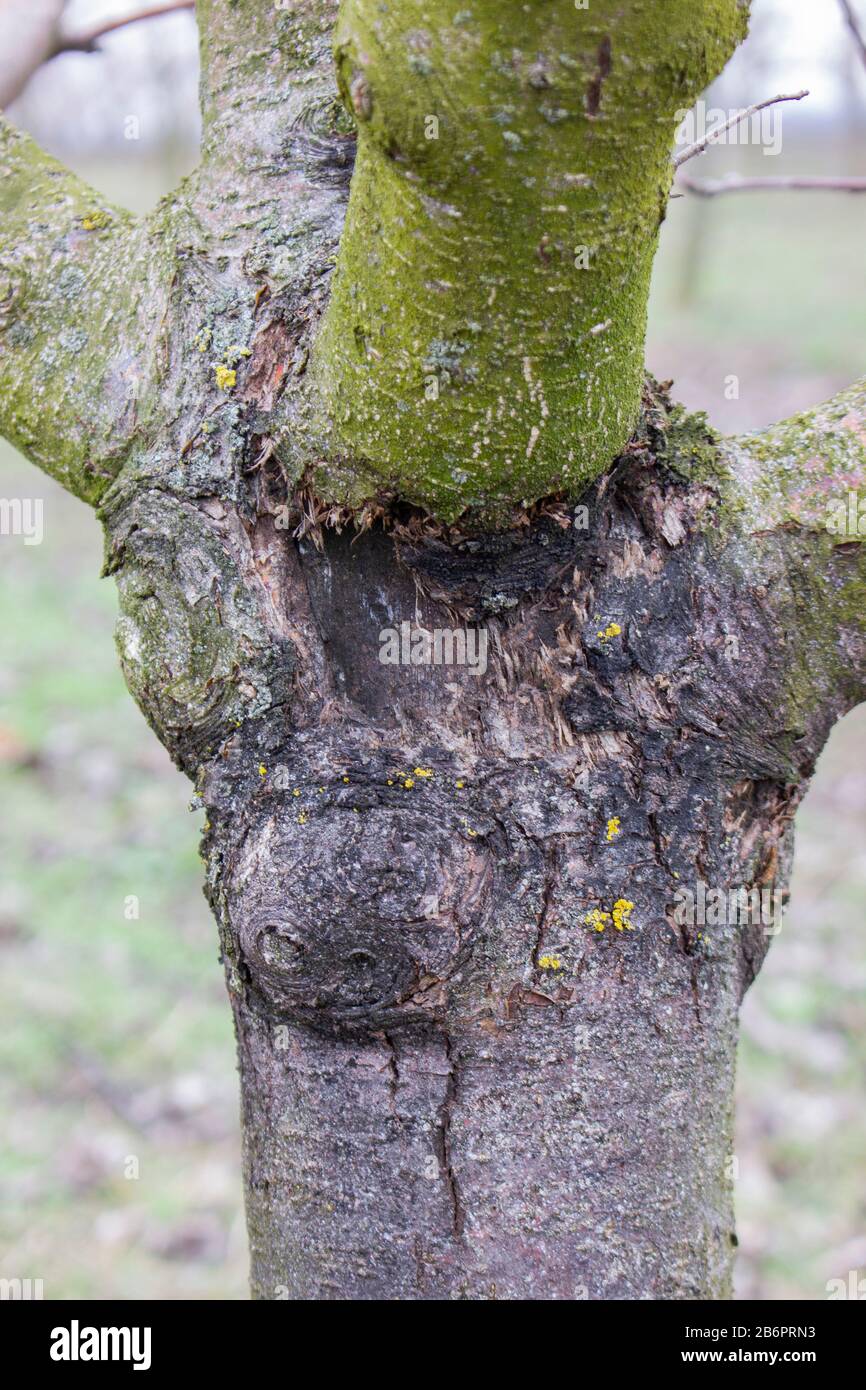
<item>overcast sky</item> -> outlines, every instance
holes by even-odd
[[[172,136],[193,144],[197,138],[197,55],[195,25],[191,13],[177,13],[160,19],[142,22],[114,33],[104,41],[104,53],[92,55],[67,54],[37,73],[19,108],[20,119],[44,143],[61,154],[64,147],[95,148],[123,145],[124,118],[132,113],[140,120],[142,151]],[[812,95],[784,118],[803,130],[811,120],[838,117],[857,108],[866,115],[866,70],[857,55],[844,22],[838,0],[753,0],[752,37],[735,56],[712,99],[720,106],[739,107],[775,94],[808,88]],[[131,13],[160,0],[73,0],[68,9],[70,29],[85,30],[96,21]],[[866,30],[866,0],[853,0],[863,17]]]

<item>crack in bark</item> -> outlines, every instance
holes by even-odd
[[[396,1113],[396,1103],[398,1090],[400,1083],[400,1074],[397,1049],[393,1039],[389,1033],[383,1031],[382,1038],[388,1051],[387,1065],[389,1081],[389,1092],[392,1110]]]
[[[545,852],[541,903],[536,918],[536,934],[532,954],[533,967],[538,971],[540,956],[557,881],[558,867],[557,845],[553,844]]]
[[[437,1156],[445,1184],[451,1210],[452,1233],[457,1240],[462,1239],[465,1217],[452,1161],[451,1126],[458,1093],[457,1066],[451,1039],[443,1033],[445,1053],[449,1068],[446,1080],[445,1095],[440,1111],[437,1141]]]
[[[612,70],[612,45],[610,36],[605,36],[600,45],[597,56],[597,68],[589,84],[587,92],[587,111],[590,117],[595,117],[599,113],[604,82]]]

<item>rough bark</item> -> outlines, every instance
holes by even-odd
[[[672,907],[682,885],[785,887],[794,813],[832,721],[864,696],[864,545],[826,529],[826,499],[866,485],[866,388],[762,436],[722,442],[650,384],[594,453],[583,437],[577,471],[521,473],[443,496],[433,515],[409,504],[427,494],[423,406],[414,413],[421,450],[403,478],[402,422],[378,460],[368,445],[377,393],[395,391],[396,356],[344,361],[348,286],[378,180],[394,183],[376,114],[391,109],[380,51],[355,50],[365,5],[348,5],[338,41],[345,91],[366,120],[365,77],[374,104],[341,246],[355,142],[337,100],[329,47],[335,6],[302,0],[288,13],[245,1],[201,6],[204,133],[202,169],[150,218],[138,223],[103,204],[23,138],[3,126],[0,251],[0,427],[38,463],[101,508],[107,567],[120,586],[119,653],[131,692],[208,807],[204,852],[238,1033],[254,1293],[260,1298],[724,1298],[734,1244],[727,1162],[738,1004],[768,945],[760,924],[683,928]],[[627,34],[581,122],[596,121],[619,90],[621,133],[580,125],[606,179],[617,147],[628,201],[633,138],[645,152],[641,193],[658,197],[672,96],[713,66],[743,7],[713,0],[672,9],[663,53],[637,46],[645,5],[615,6]],[[489,634],[489,669],[381,665],[379,633],[402,622]],[[660,103],[647,136],[613,74],[621,48]],[[619,245],[605,293],[630,361],[639,348],[643,308],[616,288]],[[526,226],[516,212],[501,292],[516,316],[525,287]],[[643,285],[659,221],[638,198],[633,272]],[[544,372],[546,328],[573,334],[571,308],[554,321],[529,309],[520,333],[541,333],[528,358]],[[518,87],[531,130],[540,131],[526,56],[488,79]],[[587,385],[586,398],[553,414],[564,437],[602,408]],[[415,42],[394,48],[395,73],[428,78]],[[487,409],[489,381],[461,382],[468,413]],[[445,457],[460,437],[459,411],[436,426]],[[429,275],[437,254],[434,216],[414,274]],[[352,398],[351,420],[322,382],[327,376]],[[491,506],[506,499],[509,524],[490,530]],[[328,408],[332,443],[314,450]],[[514,176],[507,145],[497,179]],[[477,286],[472,237],[463,249]]]
[[[810,545],[798,531],[751,536],[724,513],[725,465],[695,477],[695,424],[671,419],[657,398],[629,452],[584,499],[593,521],[588,535],[574,529],[569,509],[544,508],[521,535],[432,538],[379,529],[290,546],[275,532],[252,541],[275,595],[293,596],[285,619],[314,679],[297,685],[285,711],[236,732],[206,776],[210,896],[219,916],[240,1043],[253,1291],[262,1298],[725,1298],[735,1242],[728,1167],[737,1006],[770,941],[761,923],[687,930],[674,921],[676,890],[684,885],[786,889],[794,814],[832,720],[863,696],[863,633],[843,615],[864,581],[860,551],[838,550],[822,580],[814,576]],[[496,636],[484,681],[454,669],[377,667],[379,629],[410,619],[430,628],[478,622]],[[832,661],[804,659],[802,613],[816,606],[836,629]],[[634,903],[617,931],[613,905]],[[610,914],[603,931],[593,930],[593,912]]]

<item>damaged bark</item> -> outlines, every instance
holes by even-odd
[[[650,385],[640,430],[625,455],[575,505],[553,498],[509,533],[462,532],[394,508],[365,529],[286,530],[279,507],[227,528],[213,499],[196,507],[197,523],[224,560],[180,559],[165,534],[170,515],[133,501],[134,531],[119,513],[110,523],[122,593],[144,563],[152,605],[171,613],[180,570],[195,572],[199,584],[184,595],[201,627],[207,602],[237,632],[237,592],[251,608],[246,625],[258,649],[242,683],[254,703],[266,678],[267,706],[231,728],[214,678],[196,720],[177,721],[169,681],[133,687],[159,735],[198,779],[207,814],[208,893],[218,919],[241,1060],[247,1197],[255,1295],[265,1298],[725,1298],[734,1241],[729,1163],[737,1007],[771,939],[761,920],[689,925],[676,920],[677,892],[685,887],[786,889],[794,813],[832,722],[862,696],[862,661],[847,678],[841,662],[810,673],[814,713],[802,718],[803,603],[820,600],[810,544],[795,530],[750,535],[721,501],[730,482],[721,450],[703,433],[717,466],[693,478],[700,422],[683,422]],[[406,621],[426,629],[474,625],[489,632],[489,669],[381,665],[380,632]],[[841,547],[820,582],[840,598],[859,581],[860,552]],[[272,508],[274,483],[257,474],[260,497]],[[141,669],[160,669],[153,651]]]

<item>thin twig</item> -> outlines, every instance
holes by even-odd
[[[839,0],[845,18],[864,65],[866,65],[866,43],[860,21],[855,12],[850,0]]]
[[[98,41],[106,35],[130,24],[178,11],[195,9],[194,0],[171,0],[170,3],[153,6],[113,20],[101,22],[83,33],[59,36],[52,56],[68,51],[91,52],[96,48]]]
[[[810,191],[835,191],[853,193],[866,193],[866,177],[822,177],[816,176],[742,177],[732,175],[716,180],[694,180],[682,177],[677,186],[702,197],[711,197],[732,192],[805,190]]]
[[[809,91],[805,89],[795,94],[781,94],[754,104],[736,113],[726,121],[715,127],[708,134],[673,157],[674,168],[678,168],[687,161],[701,153],[730,129],[766,108],[776,104],[791,101],[799,101],[809,95]]]

